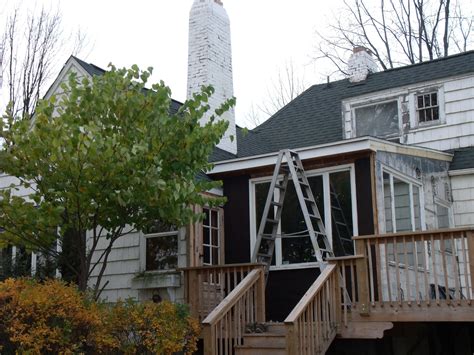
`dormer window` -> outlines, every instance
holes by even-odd
[[[420,94],[416,96],[418,122],[423,123],[438,122],[440,117],[439,112],[438,92],[431,92],[429,93]]]
[[[393,137],[399,135],[398,100],[391,101],[381,102],[375,104],[354,108],[355,120],[355,128],[356,136]]]

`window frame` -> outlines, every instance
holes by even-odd
[[[350,171],[351,197],[352,218],[353,228],[353,236],[358,236],[358,222],[357,197],[355,179],[355,165],[352,163],[325,168],[308,170],[306,174],[308,178],[315,176],[322,176],[323,182],[324,206],[324,212],[323,221],[331,246],[333,242],[332,237],[332,229],[330,201],[330,187],[329,174],[344,171]],[[263,177],[253,178],[249,179],[249,199],[250,231],[250,258],[253,252],[257,235],[257,227],[260,222],[261,216],[256,216],[255,199],[255,185],[259,183],[271,182],[272,176],[265,176]],[[313,268],[319,266],[318,262],[299,263],[287,264],[282,264],[282,245],[281,238],[277,238],[275,242],[275,265],[270,265],[270,270],[300,269],[307,268]],[[279,234],[281,231],[281,226],[278,226]]]
[[[350,104],[351,118],[351,127],[352,131],[351,138],[364,137],[357,134],[357,121],[356,110],[362,108],[378,105],[394,102],[398,103],[397,104],[398,130],[396,134],[392,134],[381,136],[369,135],[369,136],[387,139],[399,138],[401,135],[402,120],[401,115],[401,95],[398,95],[387,98],[383,98],[363,101],[357,102]]]
[[[202,257],[201,264],[205,266],[211,266],[222,265],[224,260],[223,250],[224,251],[223,245],[224,247],[222,232],[222,208],[212,208],[207,206],[203,206],[202,213],[206,213],[204,211],[205,209],[209,210],[209,225],[205,225],[203,220],[201,224],[202,231],[201,234],[202,239],[200,244],[202,249],[201,252]],[[204,250],[207,246],[210,250],[210,263],[205,263],[204,258]],[[212,230],[217,230],[217,239],[218,245],[216,246],[212,245]],[[212,264],[212,249],[217,249],[218,261],[216,264]],[[215,211],[217,214],[217,227],[212,227],[212,211]],[[209,240],[210,244],[205,244],[204,231],[205,227],[209,228]]]
[[[142,236],[142,240],[140,253],[141,257],[140,258],[141,270],[147,273],[165,273],[173,271],[176,271],[179,266],[179,254],[180,232],[180,228],[175,229],[177,230],[154,233],[149,233],[139,232]],[[175,268],[152,270],[146,270],[147,244],[147,239],[168,237],[170,236],[176,236],[176,241],[177,245],[176,258],[177,259]]]
[[[443,84],[439,86],[429,86],[421,88],[418,88],[410,92],[409,97],[410,131],[441,125],[446,123],[445,108],[445,101]],[[418,96],[423,95],[430,94],[433,93],[437,93],[438,113],[438,120],[434,120],[425,122],[420,122],[418,112],[419,112],[417,100]]]
[[[440,119],[439,95],[437,90],[424,93],[419,93],[415,94],[416,117],[419,125],[423,125],[432,124],[439,121]],[[429,111],[434,112],[435,108],[437,111],[437,119],[432,118],[431,120],[426,120],[422,121],[420,116],[421,112],[427,112]],[[429,96],[431,101],[430,105],[426,105],[425,100],[425,96]],[[419,100],[421,96],[425,106],[419,108]],[[436,105],[432,105],[432,96],[436,94]]]
[[[381,164],[381,168],[382,184],[381,188],[382,194],[382,200],[385,201],[385,192],[383,176],[386,172],[390,177],[390,193],[392,230],[391,232],[387,232],[386,228],[387,224],[385,202],[383,202],[383,233],[395,233],[411,232],[416,231],[415,222],[413,191],[413,184],[419,189],[420,227],[421,232],[426,230],[425,205],[423,183],[412,177],[403,174],[398,171],[383,164]],[[394,191],[393,179],[395,178],[409,185],[410,218],[411,227],[411,231],[405,231],[397,232],[396,223]],[[400,261],[396,262],[391,260],[388,261],[389,265],[393,266],[397,264],[399,268],[404,268],[413,269],[416,267],[421,270],[427,269],[426,264],[428,262],[427,251],[428,246],[425,241],[423,248],[424,257],[422,261],[422,265],[407,264]],[[419,253],[417,243],[415,243],[413,251],[414,255]],[[394,250],[393,254],[398,256],[399,252]],[[388,258],[388,255],[384,256]]]

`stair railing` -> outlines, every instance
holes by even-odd
[[[285,320],[285,325],[287,328],[287,354],[324,354],[336,336],[337,328],[341,318],[341,290],[339,282],[339,273],[335,264],[330,264],[323,271]]]
[[[250,271],[245,277],[219,304],[202,322],[203,329],[202,333],[204,341],[204,355],[225,355],[234,353],[234,346],[241,345],[246,325],[253,323],[260,323],[265,321],[265,277],[263,265],[257,269]]]

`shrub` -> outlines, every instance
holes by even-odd
[[[8,279],[0,283],[0,354],[20,353],[41,354],[45,353],[64,354],[80,353],[133,354],[140,353],[170,354],[180,351],[189,354],[196,350],[197,335],[199,331],[198,323],[189,317],[186,308],[165,301],[159,304],[147,303],[120,302],[114,305],[99,304],[88,300],[73,286],[57,280],[48,280],[42,283],[27,279]]]

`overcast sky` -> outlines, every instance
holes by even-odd
[[[63,23],[69,30],[79,27],[88,34],[91,45],[81,56],[87,61],[105,68],[110,61],[117,66],[129,66],[136,63],[143,68],[154,66],[154,80],[163,80],[172,90],[174,99],[183,101],[186,97],[188,17],[193,0],[36,0],[23,0],[23,4],[30,7],[45,5],[59,8],[63,16]],[[234,93],[237,98],[237,123],[246,127],[245,118],[252,104],[258,105],[264,100],[272,80],[277,76],[279,68],[284,68],[286,62],[293,61],[295,68],[309,85],[323,81],[328,69],[315,67],[310,58],[314,52],[315,28],[321,29],[326,25],[326,21],[341,4],[342,0],[321,1],[307,0],[222,0],[231,22],[234,77]],[[3,2],[2,17],[8,12],[7,6],[17,5],[20,0],[0,0]],[[70,53],[64,53],[64,61]]]

